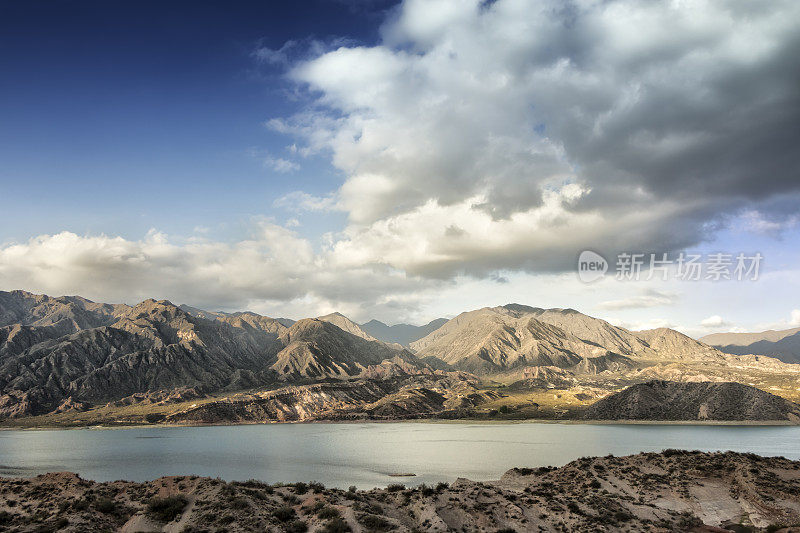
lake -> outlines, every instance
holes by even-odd
[[[239,481],[254,478],[268,482],[319,481],[328,486],[369,488],[400,482],[409,485],[454,480],[457,476],[477,480],[498,479],[508,468],[562,465],[581,456],[620,455],[673,448],[706,450],[729,450],[800,459],[800,426],[599,425],[538,423],[467,423],[402,422],[395,423],[280,424],[231,426],[131,428],[127,429],[17,430],[0,431],[0,476],[28,476],[50,471],[73,471],[88,479],[103,481],[121,479],[144,481],[167,475],[195,474]],[[389,473],[416,473],[414,478],[395,478]]]

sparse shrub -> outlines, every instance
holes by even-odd
[[[320,519],[331,519],[340,517],[340,511],[334,507],[325,506],[318,510],[317,515]]]
[[[583,513],[579,506],[576,502],[572,501],[570,501],[567,505],[568,508],[570,512],[577,514],[583,514]]]
[[[436,492],[435,488],[430,487],[425,484],[421,484],[419,488],[420,492],[423,497],[429,497],[435,494]]]
[[[511,528],[504,528],[498,530],[497,533],[517,533],[515,529]]]
[[[370,514],[365,514],[358,517],[358,521],[369,531],[387,531],[395,528],[389,521],[382,517]]]
[[[295,513],[294,509],[288,506],[282,506],[273,511],[273,517],[279,521],[283,522],[287,522],[295,518]]]
[[[243,487],[253,489],[271,490],[273,488],[270,484],[254,479],[250,479],[242,482],[233,481],[230,485]]]
[[[766,530],[767,532],[768,533],[773,533],[782,529],[787,528],[787,526],[782,524],[774,524],[767,526]]]
[[[325,488],[324,484],[317,482],[313,481],[308,484],[308,486],[313,492],[318,494],[318,493],[322,492]]]
[[[230,508],[240,510],[249,508],[250,506],[249,502],[244,498],[236,497],[230,500],[229,500],[228,504]]]
[[[445,482],[439,482],[436,486],[436,490],[439,492],[446,490],[449,488],[449,484]]]
[[[83,511],[88,509],[90,503],[88,499],[84,498],[84,499],[77,500],[72,503],[72,508],[77,511]]]
[[[158,521],[167,522],[173,521],[176,517],[182,513],[187,503],[186,497],[182,495],[177,495],[172,497],[162,498],[153,498],[147,503],[148,514]]]
[[[166,418],[165,415],[157,413],[150,413],[146,415],[145,416],[145,420],[147,423],[154,424],[162,421]]]
[[[405,485],[401,484],[391,484],[387,486],[387,491],[390,492],[397,492],[405,490]]]
[[[294,484],[295,493],[299,495],[305,494],[308,490],[308,484],[307,484],[303,482],[298,482]]]
[[[321,529],[322,533],[347,533],[351,531],[351,529],[347,523],[340,518],[335,518],[331,520]]]
[[[117,505],[115,501],[111,499],[107,498],[100,498],[94,502],[94,508],[98,511],[105,514],[112,514],[117,510]]]
[[[284,526],[284,531],[287,533],[305,533],[309,530],[305,521],[299,520],[295,520]]]

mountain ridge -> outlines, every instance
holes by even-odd
[[[723,352],[735,355],[745,355],[749,354],[773,357],[787,363],[800,363],[800,327],[783,330],[767,330],[762,332],[742,333],[717,333],[704,336],[700,340],[713,346]]]
[[[800,368],[764,356],[728,355],[668,328],[633,332],[571,309],[546,309],[517,304],[483,308],[461,313],[407,347],[378,340],[340,312],[291,322],[248,312],[209,312],[164,300],[147,299],[135,305],[95,303],[77,296],[51,297],[18,291],[0,292],[0,418],[14,418],[83,411],[130,401],[181,402],[190,398],[335,381],[382,381],[414,376],[449,376],[448,386],[459,389],[458,383],[483,382],[485,387],[515,383],[514,390],[535,391],[557,387],[575,390],[575,397],[585,401],[626,384],[654,378],[694,381],[710,378],[765,382],[764,376],[779,376],[762,386],[788,387]],[[435,390],[421,388],[417,393],[376,400],[386,413],[418,408],[429,412]]]

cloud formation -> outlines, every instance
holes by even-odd
[[[141,240],[63,232],[0,246],[0,282],[4,288],[20,288],[56,294],[76,293],[103,300],[126,301],[156,296],[200,306],[303,316],[339,310],[356,318],[404,318],[435,291],[466,278],[488,280],[491,293],[518,273],[572,272],[580,250],[592,249],[611,259],[619,252],[666,252],[695,246],[729,223],[759,234],[780,234],[800,221],[800,151],[796,150],[800,113],[800,1],[780,0],[759,4],[736,0],[641,2],[637,0],[406,0],[384,20],[379,44],[361,47],[341,38],[326,45],[299,36],[278,49],[259,48],[253,61],[287,69],[296,115],[268,119],[269,128],[293,137],[289,158],[256,152],[268,167],[277,172],[297,172],[300,157],[327,156],[344,181],[336,189],[313,195],[299,190],[276,200],[273,207],[292,211],[289,226],[307,228],[301,212],[345,212],[346,227],[326,229],[319,242],[267,221],[259,221],[250,238],[237,242],[179,241],[154,231]],[[631,292],[598,298],[600,308],[621,311],[672,304],[674,294]],[[672,325],[673,320],[623,323],[636,328]]]
[[[607,310],[636,309],[671,305],[677,302],[678,295],[673,292],[663,291],[652,289],[648,289],[637,296],[621,299],[603,301],[597,307]]]
[[[712,315],[701,321],[700,325],[705,328],[718,328],[731,325],[726,321],[719,315]]]
[[[623,0],[578,2],[510,0],[406,0],[384,25],[378,46],[342,46],[294,65],[289,77],[309,90],[314,102],[302,113],[270,122],[275,129],[297,136],[308,152],[328,153],[347,179],[336,193],[338,206],[349,214],[349,225],[338,248],[362,262],[379,262],[425,276],[445,277],[467,272],[483,276],[496,269],[569,270],[578,252],[588,247],[609,254],[627,250],[669,251],[692,246],[713,235],[731,213],[744,209],[757,214],[778,196],[798,199],[800,156],[794,148],[799,118],[800,4],[791,0],[776,1],[763,9],[738,1],[642,2]],[[771,224],[781,224],[797,214],[797,201],[769,205]]]
[[[143,240],[133,240],[104,236],[80,236],[70,232],[39,236],[26,242],[0,247],[0,279],[4,289],[18,288],[55,295],[66,292],[104,301],[134,303],[150,297],[166,298],[178,303],[188,303],[212,309],[238,310],[249,309],[273,314],[284,312],[296,316],[312,316],[340,309],[359,317],[403,308],[406,313],[419,303],[418,292],[431,288],[434,283],[379,266],[355,266],[339,267],[334,256],[326,251],[314,251],[310,242],[288,229],[263,220],[255,222],[251,238],[230,244],[197,238],[186,242],[173,242],[164,234],[152,230]]]

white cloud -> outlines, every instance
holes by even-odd
[[[755,327],[754,331],[773,330],[779,330],[800,327],[800,309],[795,309],[790,312],[789,317],[773,322],[760,323]]]
[[[606,321],[616,326],[622,327],[631,331],[637,331],[661,328],[671,328],[673,329],[681,327],[668,319],[660,318],[654,318],[641,321],[629,321],[615,318],[611,318]]]
[[[672,250],[692,246],[709,237],[725,216],[777,193],[797,194],[798,184],[784,139],[791,138],[796,120],[796,40],[800,3],[782,0],[761,11],[722,1],[674,2],[592,1],[567,5],[559,1],[406,0],[382,28],[383,41],[375,47],[344,45],[292,66],[289,77],[309,89],[314,102],[299,114],[269,121],[273,129],[297,137],[300,153],[326,153],[347,178],[336,193],[338,206],[348,213],[349,225],[337,247],[351,261],[382,263],[432,277],[453,276],[463,272],[489,276],[494,269],[568,270],[580,249],[591,248],[610,255],[622,250]],[[442,235],[448,227],[462,228],[465,233]],[[797,202],[786,202],[782,209],[796,211]]]
[[[283,158],[269,156],[265,156],[263,160],[264,166],[270,168],[275,171],[281,173],[287,173],[299,170],[301,166],[297,163]]]
[[[354,316],[363,317],[395,304],[394,294],[402,298],[406,310],[413,310],[417,293],[431,288],[435,283],[409,276],[402,272],[378,266],[359,266],[340,269],[326,252],[315,253],[310,243],[289,229],[262,220],[254,222],[252,238],[233,243],[226,243],[194,239],[184,242],[173,242],[165,235],[153,230],[139,241],[105,236],[82,236],[69,232],[40,236],[25,242],[0,247],[0,288],[7,290],[19,288],[54,295],[77,294],[101,301],[135,303],[146,298],[157,297],[213,309],[241,310],[253,307],[275,314],[279,311],[303,308],[302,316],[308,316],[320,309],[336,309],[354,311]]]
[[[700,325],[705,328],[718,328],[731,325],[723,319],[720,315],[712,315],[701,321]]]
[[[676,293],[649,289],[640,295],[622,299],[608,300],[602,302],[597,306],[602,309],[612,310],[629,309],[645,308],[676,304],[678,295]]]
[[[278,198],[272,205],[295,212],[312,211],[324,212],[338,210],[337,202],[334,196],[319,197],[300,191],[295,191]]]
[[[298,47],[298,42],[294,40],[289,40],[283,44],[280,48],[275,49],[264,46],[258,47],[252,54],[255,59],[261,62],[271,65],[285,66],[289,64],[289,54]]]
[[[763,234],[776,236],[789,229],[796,227],[800,221],[800,217],[794,215],[790,216],[786,216],[770,219],[760,212],[755,210],[746,210],[741,217],[744,229],[750,232],[758,234]]]

